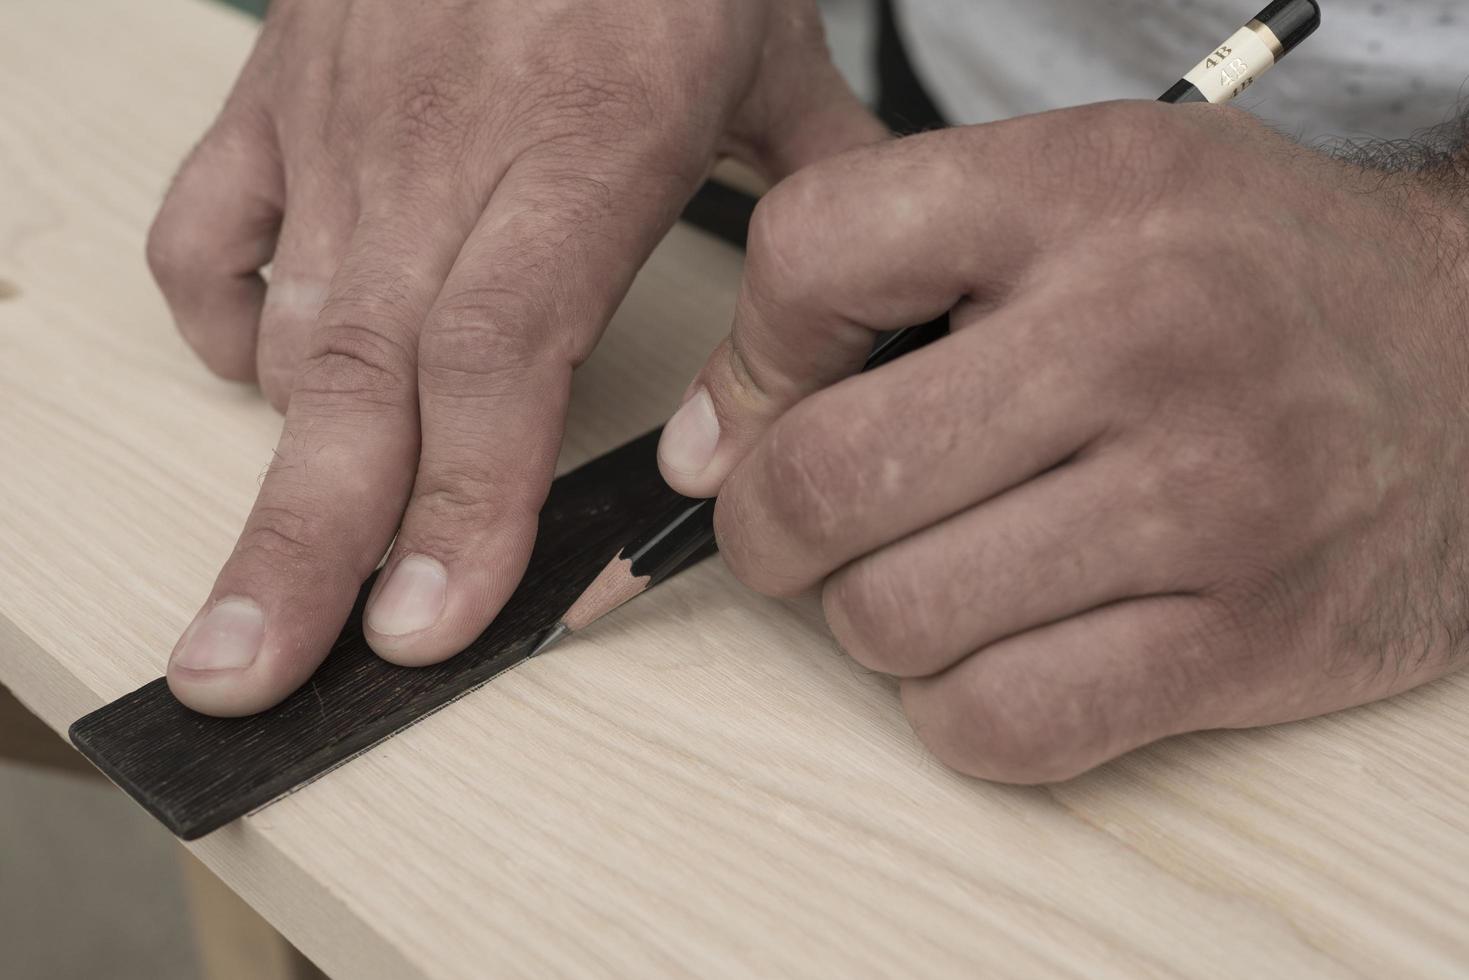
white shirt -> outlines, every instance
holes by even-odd
[[[982,122],[1054,108],[1119,98],[1156,98],[1264,6],[1263,0],[898,0],[898,18],[915,70],[950,121],[962,123]],[[1322,0],[1323,27],[1239,99],[1237,103],[1301,139],[1330,136],[1398,138],[1451,119],[1461,96],[1469,92],[1469,3],[1437,0]]]

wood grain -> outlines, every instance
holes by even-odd
[[[713,560],[289,797],[192,845],[194,852],[329,974],[351,977],[613,975],[664,976],[1462,977],[1469,969],[1469,679],[1463,676],[1357,711],[1281,728],[1176,738],[1065,785],[1022,790],[961,779],[928,758],[904,721],[891,683],[857,669],[831,646],[812,602],[775,603],[748,594]],[[55,729],[156,677],[234,540],[280,424],[256,393],[210,379],[176,338],[141,262],[143,233],[174,165],[211,119],[251,41],[247,20],[196,0],[8,0],[0,9],[0,276],[18,291],[0,309],[0,679]],[[649,263],[595,357],[578,373],[563,470],[660,423],[730,320],[739,255],[702,233],[679,227]]]
[[[524,580],[493,623],[467,650],[445,662],[418,670],[394,666],[372,654],[362,630],[362,613],[373,579],[362,586],[356,605],[332,651],[306,684],[272,709],[246,718],[210,718],[183,707],[160,678],[81,718],[68,730],[73,743],[109,778],[185,841],[196,839],[323,774],[523,662],[624,543],[631,527],[652,526],[683,499],[663,482],[656,462],[657,429],[556,479],[541,512],[537,540]],[[712,540],[669,571],[673,576],[714,553]]]
[[[200,961],[200,980],[321,980],[325,975],[283,938],[191,853],[181,849],[179,853],[181,874],[187,896],[195,943]]]

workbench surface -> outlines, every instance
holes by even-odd
[[[325,970],[344,977],[613,975],[628,976],[1462,976],[1469,972],[1469,677],[1464,674],[1384,703],[1303,724],[1172,739],[1061,786],[1013,789],[959,777],[927,756],[902,717],[894,684],[846,661],[826,635],[815,603],[767,601],[742,589],[716,558],[302,790],[198,842],[194,852]],[[202,0],[7,0],[0,11],[0,681],[59,732],[84,713],[156,677],[234,542],[278,433],[279,419],[254,390],[213,380],[176,335],[143,263],[143,235],[174,167],[211,120],[252,40],[253,22]],[[563,470],[660,422],[730,320],[740,256],[702,233],[679,227],[651,260],[594,359],[579,372]]]

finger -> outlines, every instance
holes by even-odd
[[[638,180],[609,176],[595,180],[565,172],[563,163],[537,153],[520,159],[500,182],[483,217],[465,245],[424,329],[419,376],[423,440],[418,476],[399,536],[368,606],[365,631],[375,650],[397,663],[420,664],[447,658],[467,646],[498,612],[519,581],[529,557],[539,512],[551,481],[564,424],[572,366],[584,358],[680,203],[673,190],[647,197]]]
[[[1290,642],[1282,644],[1271,599],[1216,590],[1195,595],[1160,595],[1113,604],[996,642],[936,676],[902,681],[902,702],[916,732],[940,760],[965,773],[1004,782],[1032,784],[1065,780],[1137,748],[1174,735],[1220,728],[1249,728],[1310,718],[1389,697],[1453,671],[1452,658],[1424,657],[1416,641],[1372,645],[1366,652],[1343,624],[1369,607],[1377,592],[1348,610],[1338,600],[1293,627]]]
[[[916,732],[941,761],[967,774],[1008,783],[1036,784],[1065,780],[1135,748],[1175,734],[1247,723],[1261,694],[1254,675],[1237,671],[1243,638],[1220,622],[1215,607],[1196,597],[1168,596],[1119,603],[1008,639],[980,651],[937,677],[903,681],[902,702]]]
[[[745,270],[731,334],[715,351],[692,384],[686,402],[669,423],[660,443],[659,460],[664,476],[675,489],[694,496],[711,496],[772,421],[803,397],[857,370],[871,348],[875,331],[913,325],[937,317],[975,289],[972,268],[996,277],[1019,256],[972,256],[972,248],[954,249],[945,230],[957,223],[954,200],[963,198],[964,168],[948,164],[942,176],[917,182],[900,172],[913,152],[909,141],[900,141],[809,168],[777,187],[760,202],[751,225]]]
[[[737,342],[733,337],[719,345],[702,374],[689,387],[681,410],[670,422],[660,443],[659,464],[671,486],[691,495],[713,495],[724,476],[785,402],[762,398],[758,385],[737,353]],[[784,90],[800,93],[759,130],[762,140],[743,154],[772,184],[822,160],[861,147],[874,145],[892,138],[885,126],[860,102],[830,60],[818,58],[816,76]],[[775,206],[762,201],[752,225],[751,245],[747,252],[747,271],[770,252],[761,245],[781,233],[770,216]],[[715,467],[706,462],[720,438],[715,395],[729,417],[730,433]],[[747,274],[747,287],[742,290],[735,324],[760,314]],[[849,340],[857,348],[867,343],[865,330]],[[830,356],[839,361],[843,356],[839,346]],[[779,63],[807,65],[808,60]]]
[[[782,596],[802,592],[852,560],[1024,483],[1081,451],[1107,427],[1107,416],[1096,408],[1099,370],[1079,371],[1059,338],[1051,297],[1013,304],[974,328],[954,334],[878,370],[844,381],[803,401],[781,418],[727,480],[716,507],[715,524],[724,558],[742,581],[759,591]],[[1086,334],[1085,314],[1077,312],[1066,326]]]
[[[258,380],[267,399],[279,410],[285,412],[296,375],[305,359],[315,325],[328,296],[330,284],[345,255],[356,219],[356,206],[346,181],[327,181],[304,176],[288,188],[285,216],[261,313],[256,359]]]
[[[333,285],[296,384],[276,455],[237,546],[218,577],[208,601],[174,652],[168,673],[171,688],[185,704],[209,714],[234,715],[256,712],[275,703],[307,679],[338,636],[362,583],[385,552],[408,496],[418,445],[414,340],[465,231],[429,205],[416,208],[406,198],[391,212],[364,215]]]
[[[283,180],[273,132],[266,117],[237,103],[228,109],[186,160],[168,193],[150,231],[147,244],[148,263],[182,335],[210,370],[228,380],[254,380],[256,333],[266,286],[259,270],[271,260],[281,216]]]
[[[1080,200],[1090,188],[1076,186],[1075,169],[1047,164],[1059,126],[1089,133],[1104,123],[1085,121],[1113,110],[1096,108],[926,134],[859,150],[805,169],[774,189],[759,205],[751,226],[745,273],[732,331],[690,386],[686,402],[665,430],[658,453],[663,474],[673,487],[689,495],[710,496],[776,418],[802,398],[858,370],[871,348],[875,333],[927,322],[967,299],[991,308],[1004,300],[1048,242],[1065,241],[1086,209],[1056,206],[1055,199]],[[1100,224],[1116,202],[1102,197],[1085,220]]]
[[[1137,460],[1106,449],[1055,469],[1014,490],[864,556],[838,571],[823,586],[823,605],[834,636],[854,659],[872,669],[895,676],[920,677],[941,673],[968,655],[1007,637],[1125,599],[1191,591],[1209,583],[1189,578],[1195,531],[1136,490]]]
[[[762,87],[767,91],[780,94],[784,99],[775,106],[758,107],[747,137],[748,148],[740,155],[751,161],[771,184],[823,159],[860,147],[890,140],[891,132],[858,98],[824,49],[825,43],[819,19],[811,25],[816,37],[791,41],[815,48],[790,57],[768,56],[765,63],[788,77],[762,77]],[[781,36],[794,37],[789,31]]]

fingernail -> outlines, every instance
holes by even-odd
[[[410,555],[399,561],[367,614],[367,625],[373,631],[385,636],[400,636],[422,631],[436,624],[441,616],[446,602],[447,573],[439,561],[424,556]]]
[[[264,637],[264,616],[260,608],[252,600],[231,598],[218,601],[190,632],[185,643],[172,660],[175,666],[197,671],[213,671],[245,668],[252,664],[258,655]]]
[[[668,468],[685,475],[695,476],[701,473],[713,459],[720,434],[719,423],[712,400],[706,388],[701,387],[675,414],[666,425],[659,444],[659,457]]]

